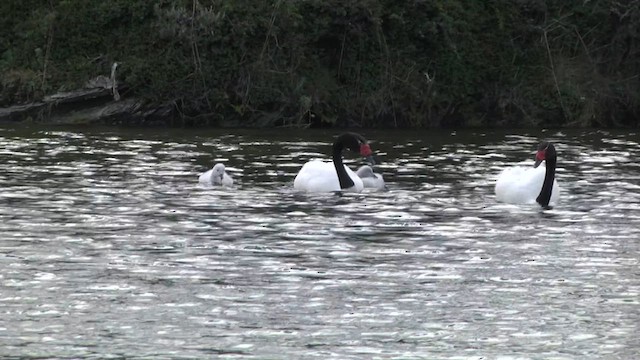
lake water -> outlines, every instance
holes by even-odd
[[[313,157],[326,157],[337,131],[255,130],[160,130],[97,128],[0,128],[0,356],[26,358],[138,358],[345,359],[635,359],[640,357],[640,135],[636,132],[595,131],[360,131],[371,143],[390,191],[355,194],[305,195],[292,190],[293,179],[302,164]],[[532,164],[536,143],[541,139],[553,140],[558,151],[558,180],[564,191],[554,210],[497,203],[492,190],[496,176],[507,164]],[[197,184],[197,176],[216,161],[224,162],[237,184],[232,188],[206,188]],[[359,163],[357,157],[347,156],[353,168]]]

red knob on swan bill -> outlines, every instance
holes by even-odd
[[[534,164],[534,168],[537,168],[541,163],[541,162],[545,160],[546,152],[546,148],[543,150],[539,150],[536,155],[535,163]]]
[[[367,157],[372,155],[372,150],[371,150],[369,145],[365,143],[360,145],[360,153],[363,157]]]
[[[375,165],[375,161],[372,154],[372,150],[371,150],[369,145],[363,142],[360,146],[360,154],[365,158],[367,162],[369,162],[372,166]]]

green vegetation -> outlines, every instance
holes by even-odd
[[[153,104],[170,104],[184,122],[194,125],[216,124],[234,119],[242,126],[354,126],[377,127],[515,126],[639,126],[640,115],[640,0],[618,1],[550,0],[410,0],[284,0],[262,1],[238,0],[169,0],[147,1],[121,0],[5,0],[0,3],[0,106],[28,102],[54,92],[74,89],[97,75],[108,75],[113,62],[119,62],[118,81],[128,86],[121,96],[142,98]]]

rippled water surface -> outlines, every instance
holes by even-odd
[[[327,156],[335,131],[145,130],[65,128],[0,128],[0,357],[14,357],[366,359],[486,359],[490,358],[633,359],[640,357],[640,165],[640,135],[633,132],[582,131],[578,132],[469,131],[445,132],[360,131],[373,143],[389,192],[307,195],[292,190],[293,177],[307,159]],[[498,204],[493,193],[494,180],[503,167],[518,163],[532,165],[535,143],[543,138],[555,141],[559,156],[557,178],[563,188],[560,203],[553,210]],[[216,161],[224,162],[237,184],[232,188],[208,188],[197,185],[197,176]]]

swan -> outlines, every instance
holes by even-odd
[[[379,190],[383,190],[387,189],[385,182],[382,175],[374,172],[371,166],[367,165],[363,165],[356,171],[356,175],[362,180],[364,188],[369,188]]]
[[[560,188],[555,178],[557,156],[555,147],[552,143],[544,141],[539,144],[533,168],[513,167],[508,168],[502,171],[498,177],[495,187],[495,192],[497,200],[502,202],[516,204],[528,204],[536,202],[542,207],[546,209],[550,209],[549,203],[554,204],[559,200]],[[543,160],[545,163],[545,167],[539,167]]]
[[[342,155],[345,148],[354,152],[357,152],[364,157],[372,164],[374,163],[370,147],[366,139],[360,135],[356,133],[347,132],[339,136],[333,144],[332,151],[332,157],[333,161],[327,162],[319,160],[313,160],[305,163],[296,176],[294,180],[294,189],[310,192],[329,192],[342,190],[360,192],[363,190],[364,186],[362,179],[356,175],[353,171],[343,164]]]
[[[213,166],[213,168],[199,175],[199,183],[205,185],[214,185],[233,186],[233,180],[231,176],[226,173],[224,164],[218,163]]]

